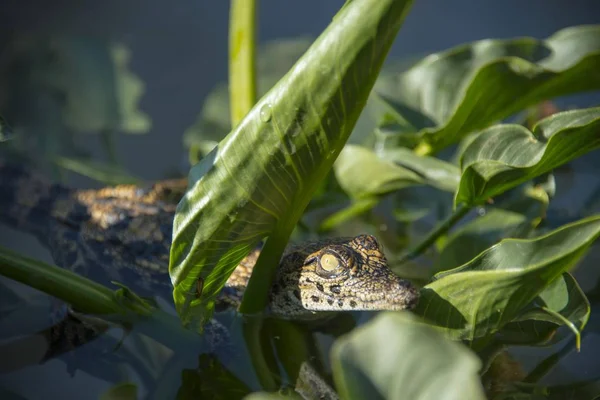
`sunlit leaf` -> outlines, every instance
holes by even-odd
[[[508,40],[483,40],[429,56],[409,70],[399,74],[386,86],[379,89],[383,99],[388,99],[390,109],[396,110],[395,114],[401,116],[398,120],[403,129],[411,125],[422,141],[419,149],[420,153],[434,153],[456,142],[471,132],[484,128],[515,113],[546,99],[578,92],[600,89],[600,76],[597,72],[600,64],[600,25],[567,28],[556,33],[546,40],[523,38]]]
[[[600,234],[600,216],[595,216],[562,227],[536,239],[506,239],[485,251],[469,262],[457,268],[437,274],[434,281],[421,289],[421,299],[416,311],[420,315],[430,324],[441,330],[451,337],[459,339],[472,339],[496,332],[515,317],[557,278],[570,269],[577,263]]]
[[[269,237],[258,261],[245,293],[242,308],[247,304],[251,311],[258,311],[264,307],[273,275],[291,233],[316,188],[325,176],[344,145],[365,103],[386,55],[411,1],[377,0],[355,0],[340,11],[326,30],[285,76],[257,104],[232,132],[190,172],[190,189],[180,203],[175,217],[169,269],[174,287],[175,304],[184,321],[189,322],[192,314],[202,322],[211,314],[215,298],[240,260],[265,237]],[[198,299],[196,289],[198,278],[205,284]]]
[[[337,388],[343,399],[440,399],[440,393],[444,399],[485,399],[478,374],[481,365],[477,357],[461,344],[448,340],[407,313],[395,313],[387,312],[379,315],[372,321],[337,340],[332,349],[332,367]]]
[[[487,129],[475,138],[463,153],[461,162],[462,174],[459,188],[455,200],[455,204],[464,203],[468,205],[480,204],[492,197],[535,177],[543,174],[575,158],[600,147],[600,107],[557,113],[539,122],[532,132],[519,125],[498,125]]]

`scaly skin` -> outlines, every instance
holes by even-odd
[[[160,295],[170,299],[171,287],[168,272],[168,261],[173,218],[177,202],[186,190],[186,181],[181,179],[157,183],[147,188],[125,185],[94,190],[77,190],[51,183],[41,176],[16,165],[0,162],[0,222],[33,234],[49,248],[56,264],[107,285],[114,281],[131,284],[135,292],[144,296]],[[292,319],[314,319],[333,311],[370,310],[400,310],[413,308],[418,300],[418,290],[409,282],[398,277],[388,268],[386,259],[375,238],[367,234],[352,238],[334,238],[287,247],[282,258],[270,294],[269,311],[277,317]],[[260,250],[256,249],[243,260],[228,281],[218,301],[217,309],[238,306]]]

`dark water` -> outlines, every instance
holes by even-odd
[[[145,179],[157,179],[165,176],[166,171],[181,168],[184,155],[180,134],[194,122],[204,98],[215,85],[227,78],[227,40],[228,2],[186,0],[171,4],[157,1],[62,1],[53,2],[29,1],[3,3],[0,44],[12,37],[41,32],[115,39],[128,45],[132,52],[130,67],[146,83],[146,91],[140,107],[153,118],[152,131],[145,136],[120,135],[117,144],[118,156],[129,171]],[[417,0],[402,29],[390,57],[400,57],[437,51],[468,41],[491,37],[533,36],[543,38],[564,27],[600,22],[600,3],[594,0],[566,2],[561,0],[503,1],[485,0],[473,1]],[[69,398],[95,398],[126,377],[142,386],[150,382],[158,392],[170,397],[179,384],[181,369],[195,369],[199,361],[194,353],[183,351],[174,359],[170,350],[134,333],[123,343],[134,359],[145,360],[145,366],[127,366],[115,357],[105,363],[98,358],[95,349],[111,349],[120,338],[120,332],[115,330],[89,349],[0,376],[0,386],[31,399],[56,397]],[[304,35],[317,36],[330,20],[343,1],[307,0],[300,2],[263,1],[260,12],[260,41]],[[587,212],[599,212],[600,164],[595,154],[572,162],[572,169],[563,171],[557,175],[558,196],[551,204],[551,219],[558,225],[579,218],[579,212],[593,201]],[[571,350],[543,382],[560,383],[593,378],[600,370],[600,360],[592,355],[600,350],[598,307],[593,307],[580,355]],[[259,389],[259,380],[250,372],[251,360],[244,347],[241,321],[224,316],[223,324],[232,329],[234,347],[221,355],[226,367],[253,389]],[[52,262],[48,252],[27,235],[0,227],[0,244],[47,262]],[[585,292],[592,291],[598,284],[600,253],[597,245],[574,274]],[[29,316],[43,327],[45,314],[60,312],[60,306],[43,296],[19,286],[18,293],[27,293],[30,301]],[[534,366],[565,342],[550,349],[517,349],[513,352],[527,369]],[[599,96],[579,96],[561,101],[564,106],[599,104]],[[326,349],[331,340],[330,336],[317,334],[318,344]],[[70,181],[77,186],[89,186],[91,181],[73,176]],[[35,346],[31,345],[22,350],[24,355],[35,355]],[[68,365],[76,365],[81,369],[71,376]],[[90,151],[97,147],[97,139],[90,138]]]

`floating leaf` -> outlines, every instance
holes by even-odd
[[[600,107],[557,113],[539,122],[532,132],[519,125],[499,125],[486,129],[471,142],[462,155],[461,166],[463,172],[454,204],[464,203],[468,205],[479,205],[490,198],[537,176],[541,175],[582,155],[600,147]]]
[[[413,126],[412,133],[418,133],[421,140],[420,153],[433,153],[457,142],[471,132],[484,128],[546,99],[600,88],[600,76],[597,72],[600,64],[600,25],[567,28],[556,33],[546,40],[523,38],[508,40],[483,40],[429,56],[412,68],[388,80],[388,85],[378,87],[383,101],[388,100],[390,109],[394,109],[401,127]]]
[[[190,172],[190,189],[180,203],[175,217],[169,269],[174,287],[175,304],[185,323],[193,316],[204,322],[213,309],[215,298],[240,260],[265,237],[269,236],[245,292],[242,311],[255,312],[263,309],[273,275],[290,234],[316,189],[346,142],[365,103],[386,55],[408,9],[410,1],[382,0],[355,0],[340,11],[330,25],[286,75],[256,105],[232,132]],[[205,282],[200,297],[195,298],[198,278]]]
[[[416,310],[428,323],[443,331],[452,338],[472,340],[479,337],[494,333],[518,316],[520,312],[557,278],[574,266],[600,234],[600,216],[595,216],[562,227],[536,239],[507,239],[483,252],[469,262],[457,268],[437,274],[434,281],[422,288],[420,302]]]
[[[370,322],[356,329],[351,333],[337,340],[334,344],[331,354],[334,377],[340,396],[346,400],[359,399],[439,399],[442,392],[444,399],[485,399],[478,374],[480,367],[479,359],[463,345],[446,339],[408,313],[402,312],[396,313],[386,312],[377,316]]]

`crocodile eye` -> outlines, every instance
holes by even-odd
[[[324,254],[320,259],[320,265],[323,270],[327,272],[332,272],[336,270],[340,265],[340,261],[339,260],[335,255],[331,254]]]

